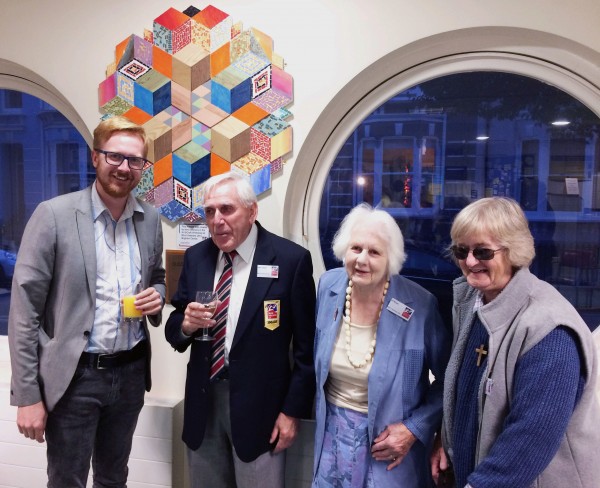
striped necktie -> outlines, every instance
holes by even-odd
[[[224,367],[225,360],[224,355],[227,317],[230,298],[230,292],[232,283],[233,271],[232,265],[233,259],[237,253],[235,250],[230,253],[222,253],[225,260],[225,264],[223,270],[216,287],[219,302],[215,315],[216,324],[213,329],[213,333],[214,341],[212,342],[211,357],[210,380],[214,379]]]

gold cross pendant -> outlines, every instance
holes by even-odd
[[[478,368],[481,364],[482,357],[488,354],[488,351],[485,350],[484,345],[485,344],[481,344],[478,349],[477,347],[475,350],[475,351],[478,355],[477,360],[477,366]]]

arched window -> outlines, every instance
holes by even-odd
[[[15,264],[25,226],[34,209],[40,202],[61,194],[72,192],[88,186],[95,178],[89,149],[85,139],[70,120],[74,120],[83,128],[78,119],[73,116],[75,111],[42,80],[36,79],[35,75],[12,63],[0,60],[0,335],[6,334],[10,299],[10,287]]]
[[[312,148],[315,164],[311,172],[301,171],[306,184],[299,180],[286,201],[293,216],[291,234],[298,234],[298,223],[314,256],[322,255],[324,268],[339,266],[330,252],[331,240],[342,219],[355,204],[364,201],[384,208],[398,220],[405,238],[408,258],[401,272],[437,294],[445,316],[449,318],[452,279],[461,273],[447,257],[450,225],[455,214],[469,202],[485,196],[497,195],[515,198],[525,210],[536,241],[537,256],[531,270],[541,278],[553,283],[577,308],[593,329],[600,318],[600,147],[598,140],[600,125],[600,90],[586,80],[585,73],[573,74],[568,65],[584,64],[579,55],[594,56],[568,41],[540,35],[538,40],[557,59],[552,63],[532,56],[531,32],[518,53],[498,49],[505,37],[477,29],[468,31],[472,46],[496,45],[494,50],[440,54],[405,67],[415,49],[423,58],[439,49],[451,50],[464,42],[458,36],[441,43],[439,38],[421,41],[419,47],[408,46],[375,63],[349,84],[323,113],[302,149],[294,168],[304,165],[305,148]],[[306,190],[300,215],[294,203],[304,185]],[[337,121],[331,112],[343,111]],[[364,91],[355,99],[359,86]]]

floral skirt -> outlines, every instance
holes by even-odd
[[[374,488],[372,473],[372,459],[370,447],[368,440],[368,421],[367,414],[336,406],[327,401],[325,428],[323,446],[317,472],[313,484],[313,488]]]

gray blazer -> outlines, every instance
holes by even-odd
[[[48,411],[52,410],[69,385],[88,339],[94,320],[96,293],[96,259],[91,198],[91,186],[83,190],[42,202],[35,210],[26,227],[18,254],[12,285],[8,332],[12,371],[10,403],[15,406],[27,406],[43,400]],[[133,218],[141,255],[143,288],[152,286],[165,298],[165,273],[162,263],[162,230],[159,215],[151,205],[140,201],[145,212],[135,212]],[[160,314],[149,318],[152,325],[157,326],[162,319]],[[146,389],[150,390],[151,382],[149,366],[146,381]],[[146,321],[144,319],[144,329],[149,340]]]

